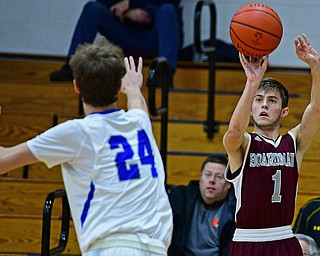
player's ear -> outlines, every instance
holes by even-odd
[[[80,94],[80,90],[75,79],[73,81],[74,89],[77,94]]]
[[[289,108],[288,107],[284,107],[286,108],[283,108],[281,114],[281,118],[288,116],[289,112]]]

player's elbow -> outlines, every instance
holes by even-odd
[[[227,152],[229,152],[237,150],[240,146],[243,141],[243,133],[240,133],[240,131],[236,129],[228,129],[223,138],[223,144]]]

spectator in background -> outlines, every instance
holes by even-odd
[[[316,243],[314,239],[304,234],[295,234],[295,235],[298,239],[302,249],[303,255],[310,256],[320,256],[320,250]]]
[[[52,73],[50,77],[50,81],[73,81],[73,75],[69,63],[69,59],[74,53],[78,45],[86,42],[91,44],[99,33],[104,36],[110,41],[122,48],[124,52],[131,55],[135,53],[143,56],[156,53],[158,58],[154,59],[151,66],[154,68],[159,64],[169,66],[169,69],[161,69],[170,71],[165,74],[161,73],[163,71],[156,72],[156,76],[168,75],[172,87],[173,74],[176,68],[176,63],[182,39],[182,35],[181,20],[178,11],[180,0],[121,0],[98,0],[94,1],[89,1],[84,7],[76,26],[68,53],[66,62],[60,70]],[[154,80],[161,82],[161,77],[158,77]]]
[[[235,199],[232,184],[226,181],[224,177],[224,173],[227,165],[227,158],[223,155],[214,155],[206,158],[201,167],[199,181],[192,181],[186,186],[178,186],[173,188],[169,194],[169,198],[173,212],[173,221],[174,227],[172,241],[168,253],[169,256],[182,256],[186,255],[207,256],[227,256],[229,253],[229,248],[234,230],[234,225]]]

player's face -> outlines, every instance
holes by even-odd
[[[211,204],[215,202],[223,200],[227,195],[229,189],[231,185],[226,181],[224,177],[224,173],[226,166],[222,164],[216,163],[212,163],[208,162],[204,167],[200,175],[200,179],[199,183],[200,187],[200,191],[203,199],[206,204]]]
[[[279,92],[271,90],[266,91],[264,90],[259,90],[256,95],[253,102],[252,107],[252,114],[253,120],[256,126],[262,129],[269,129],[280,126],[280,121],[284,114],[284,109],[282,109],[282,100]]]

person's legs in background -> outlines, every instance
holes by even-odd
[[[84,43],[93,43],[94,39],[95,39],[97,34],[101,28],[102,24],[110,24],[107,26],[115,26],[119,21],[110,13],[109,8],[118,1],[112,0],[102,2],[98,0],[94,2],[93,1],[86,3],[80,16],[76,26],[68,53],[68,57],[71,57],[74,53],[78,45]]]
[[[182,43],[182,30],[180,16],[177,9],[173,5],[169,4],[165,4],[160,7],[155,16],[155,23],[154,28],[157,33],[157,45],[158,49],[157,58],[153,59],[150,65],[149,74],[149,80],[152,76],[151,84],[153,82],[155,87],[160,87],[167,83],[169,87],[173,87],[173,76],[176,69],[177,60],[179,51]]]
[[[165,67],[166,72],[162,72],[161,66],[156,73],[156,82],[157,86],[162,83],[163,76],[169,76],[170,86],[172,86],[172,77],[176,67],[177,58],[181,43],[181,27],[180,18],[178,12],[174,6],[170,4],[164,4],[158,10],[155,15],[153,24],[149,26],[127,22],[121,22],[114,16],[110,13],[109,8],[117,1],[113,0],[104,0],[103,2],[98,0],[94,2],[88,2],[84,7],[76,26],[67,57],[66,63],[60,71],[56,71],[51,74],[50,81],[72,81],[73,77],[71,69],[68,64],[68,60],[75,51],[78,45],[87,42],[92,43],[99,32],[109,40],[122,48],[124,52],[134,52],[139,53],[143,56],[144,53],[154,53],[158,58],[154,59],[151,66],[158,67],[160,60],[160,65],[169,65],[169,69]],[[169,63],[162,63],[167,61]]]
[[[68,53],[66,62],[60,71],[56,71],[51,74],[50,79],[52,81],[72,81],[73,77],[71,69],[68,63],[70,58],[74,53],[79,44],[86,43],[92,43],[95,39],[100,27],[102,23],[110,24],[111,28],[114,23],[120,23],[109,11],[109,6],[117,2],[114,0],[106,1],[102,2],[98,0],[99,1],[91,1],[85,4],[76,26],[72,39]]]
[[[174,6],[170,4],[163,4],[159,9],[155,17],[155,24],[157,31],[158,35],[158,52],[157,57],[165,57],[174,71],[176,69],[176,65],[178,54],[181,44],[181,34],[180,19],[179,15],[178,10],[176,10]]]

